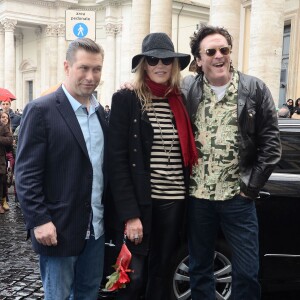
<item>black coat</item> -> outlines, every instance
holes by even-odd
[[[61,86],[57,91],[29,103],[24,110],[19,135],[15,173],[17,193],[23,212],[27,230],[31,231],[32,244],[35,251],[39,254],[57,256],[78,256],[85,244],[85,237],[91,213],[91,199],[93,171],[83,134],[75,114]],[[55,247],[44,246],[36,241],[32,228],[52,221],[56,227],[58,243]],[[101,106],[97,112],[105,137],[106,133],[104,110]],[[106,186],[105,165],[104,166],[104,187]]]
[[[16,128],[20,125],[21,117],[22,116],[20,116],[15,113],[14,113],[12,109],[10,109],[9,112],[9,114],[11,122],[11,127],[14,132]]]
[[[12,146],[13,140],[12,134],[8,126],[7,126],[0,124],[0,175],[5,175],[7,171],[6,149],[7,148]]]
[[[238,97],[237,103],[238,127],[239,160],[240,176],[240,188],[243,193],[253,199],[257,197],[260,190],[265,184],[281,157],[281,146],[277,115],[274,102],[271,94],[264,82],[257,78],[239,72]],[[203,85],[202,76],[197,76],[194,81],[190,86],[189,92],[187,94],[187,106],[191,121],[195,131],[197,130],[194,124],[199,104],[202,100],[202,87]]]
[[[109,177],[114,203],[114,208],[116,215],[114,218],[115,227],[121,234],[124,230],[124,224],[128,219],[140,217],[143,227],[143,242],[135,247],[129,240],[128,245],[131,251],[137,253],[146,254],[149,246],[149,237],[151,230],[151,217],[152,205],[151,194],[150,171],[150,160],[153,137],[153,130],[146,112],[142,112],[140,101],[132,91],[123,90],[113,94],[110,118],[109,135]],[[185,168],[186,190],[188,185],[187,167]]]

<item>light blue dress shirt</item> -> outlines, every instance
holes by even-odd
[[[63,84],[62,87],[74,111],[82,131],[86,144],[86,145],[93,170],[92,195],[91,194],[92,214],[92,221],[95,237],[97,239],[104,234],[104,223],[103,218],[104,208],[102,202],[102,198],[104,186],[103,170],[104,150],[104,137],[101,125],[96,112],[99,107],[99,104],[93,94],[90,100],[89,113],[86,108],[73,97],[69,94]]]

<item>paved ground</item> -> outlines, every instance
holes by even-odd
[[[9,203],[11,210],[3,214],[0,215],[0,247],[1,251],[0,260],[0,300],[9,299],[25,299],[29,300],[34,299],[43,299],[43,292],[42,285],[39,274],[38,263],[37,257],[31,249],[31,245],[29,241],[26,241],[26,233],[24,229],[24,224],[22,215],[20,209],[16,208],[12,195],[10,193],[10,199]]]
[[[32,250],[30,242],[26,240],[26,233],[24,229],[24,224],[22,215],[20,209],[16,208],[12,194],[10,194],[10,199],[9,203],[11,210],[0,216],[0,249],[1,253],[0,258],[0,300],[14,300],[23,299],[30,300],[43,299],[43,292],[42,285],[39,274],[38,263],[37,257]],[[299,293],[288,294],[282,293],[263,295],[262,300],[296,300],[300,299]]]

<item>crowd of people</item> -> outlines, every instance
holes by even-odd
[[[258,279],[259,264],[258,227],[254,200],[272,172],[280,158],[281,148],[276,109],[269,89],[260,79],[241,73],[234,68],[230,56],[233,49],[232,37],[224,27],[202,26],[191,38],[192,65],[195,74],[182,82],[180,72],[190,65],[191,55],[177,52],[170,38],[164,33],[151,33],[143,39],[141,53],[132,57],[132,71],[135,79],[113,95],[111,108],[101,106],[92,94],[100,82],[104,59],[104,49],[88,37],[72,41],[67,50],[64,64],[65,80],[57,89],[30,102],[24,109],[19,128],[14,116],[4,112],[6,104],[2,105],[0,136],[0,172],[4,196],[7,171],[14,169],[17,194],[34,251],[39,255],[40,271],[46,300],[67,299],[96,300],[103,275],[105,231],[108,226],[114,229],[117,247],[121,250],[124,240],[132,255],[129,270],[130,282],[115,295],[117,300],[138,300],[143,293],[145,300],[169,300],[166,289],[170,259],[183,234],[187,234],[190,258],[189,270],[192,300],[215,300],[215,285],[213,273],[214,248],[217,231],[220,226],[232,252],[232,299],[260,299],[260,285]],[[17,148],[13,138],[13,131],[17,131]],[[10,150],[17,163],[9,160]]]
[[[21,116],[19,110],[15,112],[11,109],[11,98],[1,102],[0,119],[1,134],[0,135],[0,158],[1,162],[0,171],[0,214],[4,214],[6,212],[10,210],[9,205],[8,190],[12,185],[14,189],[15,200],[18,208],[17,194],[16,196],[14,177],[14,165],[15,163],[16,149],[18,128],[20,124]]]
[[[300,119],[300,98],[297,98],[294,105],[294,100],[292,99],[288,99],[284,105],[278,110],[278,117],[283,118]]]

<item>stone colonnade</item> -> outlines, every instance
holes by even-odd
[[[0,74],[1,72],[0,79],[0,87],[4,87],[10,90],[14,95],[16,91],[15,72],[15,55],[14,34],[14,30],[18,21],[6,18],[1,21],[2,28],[0,30],[0,35],[1,45],[5,45],[5,47],[1,46],[1,51],[0,55],[1,61]],[[4,72],[5,69],[5,74]]]
[[[281,65],[284,19],[284,10],[285,0],[274,0],[270,1],[266,0],[252,0],[252,7],[250,31],[250,39],[249,62],[249,68],[248,73],[262,78],[267,84],[274,98],[274,102],[278,104],[279,94],[279,88]]]
[[[142,0],[132,0],[130,35],[130,50],[129,61],[135,55],[141,52],[141,46],[143,38],[150,32],[166,32],[171,38],[172,28],[172,0]],[[105,93],[100,97],[106,99],[110,99],[114,91],[119,88],[118,71],[118,66],[122,65],[122,58],[120,54],[122,51],[121,46],[122,30],[122,25],[119,20],[115,17],[115,11],[113,7],[107,6],[105,23],[106,37],[105,66],[109,66],[109,68],[105,68],[105,78],[109,78],[105,82]]]
[[[47,39],[44,45],[45,53],[45,66],[47,70],[46,82],[45,83],[46,87],[55,85],[63,80],[64,76],[63,66],[63,62],[65,58],[66,43],[65,38],[65,24],[55,24],[53,25],[48,25],[42,33],[41,27],[36,29],[36,34],[38,42],[37,47],[38,56],[37,66],[38,64],[37,72],[34,79],[37,92],[40,92],[41,72],[40,68],[41,64],[41,59],[42,45],[40,41],[43,33]],[[14,36],[19,36],[15,31],[17,23],[17,20],[5,18],[0,23],[0,48],[0,87],[5,87],[17,96],[16,93],[16,48]],[[34,95],[38,97],[38,94]]]
[[[65,33],[65,24],[60,23],[60,24],[47,25],[45,32],[46,39],[45,52],[46,50],[45,57],[46,57],[45,66],[48,71],[48,87],[54,86],[62,82],[64,78],[64,74],[63,63],[65,59],[66,48]]]
[[[233,65],[246,73],[257,76],[266,82],[272,93],[275,100],[278,99],[283,27],[285,0],[231,0],[211,0],[210,11],[210,24],[226,27],[233,36],[234,42],[232,57]],[[106,35],[105,46],[105,73],[102,79],[106,78],[104,87],[105,93],[100,96],[106,102],[118,86],[125,78],[124,70],[128,70],[130,62],[132,56],[141,52],[141,41],[150,32],[164,31],[171,36],[172,28],[172,0],[133,0],[129,7],[131,18],[125,22],[116,5],[109,5],[105,7],[105,14],[104,27]],[[35,84],[35,97],[39,95],[40,90],[55,85],[64,79],[63,64],[67,42],[65,40],[65,23],[43,25],[37,29],[37,52],[36,71],[34,80]],[[7,87],[12,93],[16,93],[16,63],[16,46],[13,38],[16,33],[17,20],[6,18],[0,21],[0,44],[5,46],[0,48],[0,87]],[[40,69],[42,65],[46,69],[44,73]]]

